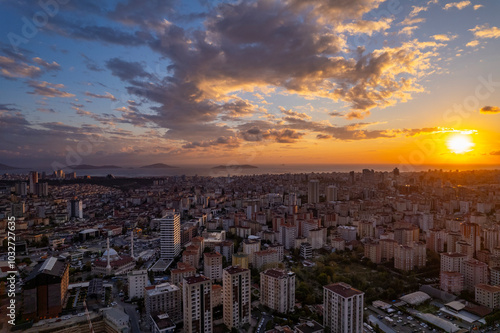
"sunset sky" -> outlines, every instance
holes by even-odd
[[[112,164],[129,166],[159,163],[178,165],[222,163],[247,164],[293,163],[298,164],[401,163],[433,165],[438,164],[500,164],[500,0],[467,1],[339,0],[178,1],[172,0],[78,1],[74,0],[0,1],[0,163],[18,166],[47,166],[56,161],[62,164]]]

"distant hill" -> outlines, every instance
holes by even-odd
[[[98,166],[82,164],[83,165],[76,165],[67,167],[70,168],[74,170],[78,170],[83,169],[87,170],[92,169],[120,169],[123,167],[112,165],[106,165]]]
[[[214,169],[254,169],[258,168],[257,166],[247,165],[221,165],[211,168]]]
[[[139,167],[141,168],[148,169],[155,169],[172,168],[177,168],[174,166],[172,166],[161,163],[158,163],[149,165],[143,166]]]
[[[21,168],[10,166],[3,164],[0,163],[0,169],[3,170],[12,170],[19,169]]]

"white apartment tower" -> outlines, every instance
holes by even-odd
[[[330,327],[330,333],[363,333],[363,315],[364,293],[351,287],[350,285],[343,283],[337,283],[324,286],[324,294],[323,298],[324,308],[324,327]]]
[[[147,270],[135,270],[127,273],[128,283],[128,294],[130,299],[135,298],[133,297],[140,298],[144,298],[144,289],[147,285],[148,277]]]
[[[211,279],[202,275],[197,275],[195,276],[185,277],[183,281],[183,292],[184,332],[187,333],[213,333],[213,318],[211,294],[212,286]]]
[[[265,305],[274,310],[281,313],[287,313],[293,310],[295,305],[295,273],[277,269],[269,269],[260,273],[260,287],[261,299],[260,297],[261,304]]]

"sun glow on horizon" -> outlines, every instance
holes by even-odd
[[[471,135],[461,134],[452,134],[447,140],[446,144],[448,148],[452,153],[459,154],[463,154],[472,151],[475,145],[470,136]]]

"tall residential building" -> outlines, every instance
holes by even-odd
[[[463,291],[464,287],[464,275],[459,272],[452,272],[442,271],[440,274],[440,289],[449,293],[458,294]]]
[[[250,293],[251,289],[251,279],[250,270],[235,266],[231,266],[223,270],[223,312],[224,324],[229,328],[239,328],[246,323],[250,323],[251,309],[251,297]]]
[[[249,256],[249,260],[250,264],[254,265],[254,253],[260,251],[260,248],[261,242],[258,240],[245,239],[243,242],[243,253],[248,254]]]
[[[43,197],[49,196],[48,195],[48,183],[46,182],[42,182],[44,183],[37,183],[35,186],[35,192],[38,196]]]
[[[174,212],[168,214],[162,218],[156,220],[160,226],[160,248],[161,252],[160,257],[163,259],[172,260],[180,254],[181,248],[181,237],[180,218],[180,214]]]
[[[467,243],[471,244],[473,249],[473,253],[480,250],[481,248],[481,228],[479,224],[466,222],[461,224],[460,225],[460,230],[463,237],[467,242]]]
[[[59,261],[54,257],[52,257],[34,267],[29,276],[25,279],[25,283],[23,289],[23,313],[26,318],[36,319],[41,318],[50,318],[59,316],[62,310],[62,306],[67,293],[69,281],[69,264]]]
[[[239,252],[232,255],[232,265],[235,266],[239,266],[246,269],[249,267],[249,255],[245,253]]]
[[[184,328],[184,332],[189,333],[209,333],[213,332],[213,318],[211,294],[212,286],[211,279],[202,275],[197,275],[184,278],[183,285],[183,296]]]
[[[34,171],[31,171],[29,174],[29,192],[32,194],[36,194],[36,185],[38,182],[38,172]]]
[[[82,200],[78,200],[75,198],[69,201],[68,200],[67,207],[68,217],[69,219],[74,218],[83,218],[83,204]]]
[[[364,246],[364,256],[368,258],[374,263],[381,263],[382,259],[382,247],[380,243],[378,242],[367,242]]]
[[[440,271],[443,272],[458,272],[463,273],[463,264],[466,259],[467,261],[467,255],[459,253],[441,253],[440,258],[441,256]]]
[[[358,290],[353,288],[349,285],[344,283],[337,283],[324,286],[323,303],[324,307],[323,314],[324,319],[323,326],[330,327],[330,333],[363,333],[363,317],[364,293]]]
[[[144,288],[147,286],[148,278],[147,270],[135,270],[127,273],[128,283],[128,295],[130,299],[135,298],[133,297],[140,298],[144,298]]]
[[[144,292],[145,296],[145,306],[147,315],[150,316],[157,313],[166,314],[176,323],[182,321],[182,314],[183,310],[181,301],[182,297],[181,291],[179,287],[173,284],[167,282],[158,285],[146,287]]]
[[[182,282],[185,277],[188,277],[196,275],[196,268],[189,264],[181,262],[179,262],[176,269],[171,269],[171,281],[172,283],[177,285]]]
[[[223,257],[220,253],[216,252],[207,252],[209,253],[204,253],[204,274],[205,276],[211,278],[209,279],[220,281],[222,278],[222,257]]]
[[[488,284],[489,280],[488,271],[488,265],[475,259],[474,259],[464,261],[463,266],[464,284],[464,288],[467,290],[474,291],[475,286],[479,284]]]
[[[269,269],[260,273],[260,303],[280,313],[288,313],[289,311],[293,311],[295,303],[295,273],[277,269]]]
[[[317,203],[319,203],[319,180],[315,179],[311,180],[310,179],[308,186],[308,203],[312,204]]]
[[[338,199],[338,189],[337,187],[333,185],[329,185],[327,188],[326,195],[326,201],[328,202],[337,201]]]
[[[427,237],[426,245],[429,250],[436,252],[444,252],[444,248],[446,241],[446,237],[447,235],[445,231],[440,229],[429,229],[426,235]]]

